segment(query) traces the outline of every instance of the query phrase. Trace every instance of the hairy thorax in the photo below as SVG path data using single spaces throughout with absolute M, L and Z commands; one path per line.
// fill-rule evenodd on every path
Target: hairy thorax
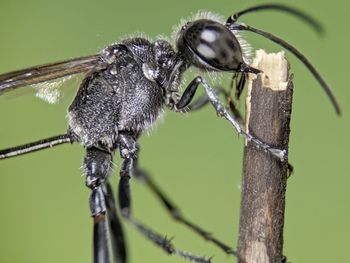
M 141 39 L 138 46 L 133 43 L 128 43 L 132 52 L 127 52 L 118 58 L 105 69 L 100 71 L 90 73 L 84 80 L 81 85 L 76 97 L 69 108 L 68 116 L 69 120 L 69 130 L 77 140 L 87 147 L 101 145 L 109 149 L 113 149 L 120 131 L 128 131 L 137 134 L 150 127 L 161 114 L 164 102 L 164 92 L 161 86 L 152 76 L 152 65 L 156 64 L 152 55 L 151 49 L 151 43 L 146 40 Z M 149 54 L 145 56 L 141 55 Z

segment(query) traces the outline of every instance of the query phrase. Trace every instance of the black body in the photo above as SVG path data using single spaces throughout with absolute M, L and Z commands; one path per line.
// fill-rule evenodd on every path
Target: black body
M 161 113 L 164 103 L 164 99 L 165 87 L 161 85 L 160 81 L 168 78 L 165 72 L 169 72 L 169 68 L 163 66 L 157 61 L 156 53 L 164 50 L 158 51 L 156 43 L 150 43 L 147 39 L 135 38 L 123 42 L 120 46 L 115 46 L 114 49 L 120 49 L 120 55 L 105 69 L 90 73 L 83 81 L 75 99 L 69 109 L 69 130 L 77 141 L 81 142 L 86 147 L 97 146 L 102 147 L 111 152 L 117 147 L 118 134 L 122 132 L 126 132 L 138 134 L 151 126 Z M 153 72 L 157 72 L 157 76 L 153 79 L 145 74 L 146 68 Z M 172 65 L 175 57 L 171 57 L 168 62 Z M 169 53 L 168 49 L 163 51 Z
M 250 67 L 243 41 L 240 37 L 238 31 L 252 31 L 284 46 L 301 60 L 316 78 L 329 97 L 338 113 L 340 109 L 330 88 L 310 62 L 295 48 L 283 40 L 271 34 L 236 21 L 240 16 L 247 13 L 267 9 L 274 9 L 290 13 L 299 17 L 318 30 L 320 26 L 315 20 L 295 9 L 276 4 L 255 6 L 234 14 L 228 18 L 226 22 L 216 20 L 209 16 L 188 21 L 177 33 L 174 47 L 166 40 L 149 41 L 145 38 L 136 37 L 127 39 L 107 47 L 98 54 L 7 73 L 0 76 L 0 94 L 21 87 L 84 72 L 86 76 L 82 82 L 75 98 L 68 111 L 68 130 L 65 134 L 0 151 L 0 159 L 12 157 L 69 142 L 79 142 L 87 150 L 83 165 L 86 185 L 91 189 L 89 201 L 90 209 L 94 224 L 94 263 L 110 263 L 109 234 L 115 263 L 127 263 L 127 255 L 121 225 L 119 221 L 111 188 L 108 182 L 108 178 L 112 172 L 113 155 L 117 149 L 123 161 L 120 167 L 120 179 L 118 189 L 119 208 L 124 218 L 129 222 L 142 234 L 169 254 L 175 254 L 194 262 L 209 263 L 210 259 L 194 255 L 175 248 L 168 239 L 147 227 L 132 217 L 129 181 L 132 175 L 142 180 L 159 198 L 174 219 L 182 223 L 229 254 L 238 255 L 235 251 L 212 236 L 206 231 L 185 219 L 175 205 L 170 202 L 150 178 L 138 165 L 138 155 L 139 147 L 137 141 L 141 134 L 152 126 L 162 113 L 164 107 L 177 112 L 197 110 L 210 102 L 218 116 L 225 118 L 240 134 L 260 148 L 272 154 L 283 162 L 287 162 L 287 152 L 283 149 L 278 149 L 263 142 L 249 133 L 245 132 L 238 120 L 236 108 L 230 104 L 231 115 L 220 100 L 217 93 L 231 95 L 221 88 L 215 89 L 201 76 L 194 78 L 180 96 L 179 91 L 184 73 L 190 67 L 195 67 L 202 71 L 211 72 L 216 71 L 233 73 L 237 78 L 237 98 L 241 93 L 248 73 L 259 74 L 260 70 Z M 191 104 L 198 86 L 204 87 L 205 95 Z

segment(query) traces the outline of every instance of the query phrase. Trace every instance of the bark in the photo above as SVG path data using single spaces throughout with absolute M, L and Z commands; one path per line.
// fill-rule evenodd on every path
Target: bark
M 263 263 L 268 262 L 281 263 L 283 256 L 283 235 L 286 187 L 288 174 L 288 161 L 282 162 L 269 153 L 257 148 L 254 144 L 248 142 L 244 149 L 242 189 L 238 249 L 238 263 Z M 247 101 L 247 130 L 253 135 L 274 147 L 288 150 L 288 145 L 290 129 L 289 125 L 291 114 L 293 87 L 289 73 L 289 65 L 282 52 L 277 54 L 267 54 L 263 51 L 259 50 L 252 66 L 261 69 L 264 73 L 257 76 L 250 76 Z

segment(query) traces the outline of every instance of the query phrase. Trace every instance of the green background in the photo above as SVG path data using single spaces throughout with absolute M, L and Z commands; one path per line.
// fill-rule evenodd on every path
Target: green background
M 281 36 L 298 47 L 310 58 L 333 88 L 343 109 L 343 114 L 340 118 L 336 116 L 324 93 L 302 64 L 288 53 L 295 79 L 295 90 L 290 149 L 290 161 L 295 167 L 295 173 L 288 182 L 285 228 L 284 253 L 291 262 L 349 262 L 350 224 L 349 134 L 350 93 L 348 77 L 349 43 L 348 2 L 339 0 L 329 1 L 304 1 L 288 1 L 294 6 L 303 9 L 322 21 L 328 31 L 326 37 L 320 38 L 298 20 L 283 14 L 264 12 L 246 17 L 241 20 Z M 144 32 L 153 38 L 160 34 L 171 36 L 172 28 L 183 18 L 200 9 L 209 10 L 227 16 L 236 11 L 264 1 L 223 0 L 219 1 L 98 1 L 84 0 L 38 1 L 0 0 L 0 73 L 35 65 L 95 53 L 106 45 L 135 32 Z M 91 262 L 91 247 L 92 229 L 88 206 L 89 191 L 84 185 L 81 168 L 84 149 L 76 143 L 0 162 L 0 262 Z M 212 108 L 208 108 L 187 116 L 168 112 L 165 119 L 159 123 L 150 136 L 144 135 L 141 140 L 141 163 L 189 218 L 212 232 L 226 243 L 236 246 L 238 228 L 243 141 L 224 120 L 217 118 Z M 79 82 L 72 81 L 68 87 L 60 104 L 52 106 L 35 98 L 31 92 L 16 92 L 0 97 L 0 149 L 64 133 L 67 127 L 66 112 Z M 147 188 L 132 180 L 133 213 L 144 222 L 170 237 L 175 235 L 174 244 L 186 250 L 214 257 L 213 262 L 230 262 L 234 260 L 171 219 Z M 129 225 L 125 225 L 131 262 L 184 262 L 178 258 L 168 256 L 138 234 Z M 254 48 L 264 48 L 271 52 L 282 49 L 258 36 L 246 32 L 247 38 Z M 112 180 L 116 186 L 117 171 Z M 116 158 L 117 170 L 121 159 Z

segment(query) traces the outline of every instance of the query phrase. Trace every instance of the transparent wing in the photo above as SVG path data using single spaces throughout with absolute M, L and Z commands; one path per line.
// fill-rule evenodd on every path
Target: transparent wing
M 63 91 L 62 90 L 66 83 L 74 77 L 77 75 L 69 75 L 64 77 L 35 84 L 30 85 L 35 91 L 35 96 L 40 99 L 51 104 L 55 104 L 59 101 Z
M 87 72 L 93 70 L 97 70 L 105 68 L 108 64 L 102 57 L 102 56 L 98 54 L 89 56 L 77 58 L 59 62 L 36 66 L 27 69 L 15 71 L 7 73 L 0 75 L 0 95 L 8 91 L 16 89 L 20 87 L 36 84 L 35 86 L 38 86 L 38 83 L 43 83 L 39 85 L 39 90 L 41 85 L 45 89 L 45 84 L 43 82 L 54 80 L 80 73 Z M 59 87 L 60 85 L 53 84 L 49 82 L 46 87 L 54 86 Z M 59 79 L 58 83 L 61 81 Z

